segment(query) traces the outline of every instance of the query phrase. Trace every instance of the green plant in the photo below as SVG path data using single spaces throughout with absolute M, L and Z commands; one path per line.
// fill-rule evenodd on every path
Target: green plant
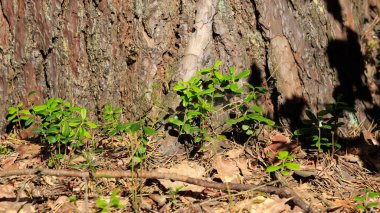
M 114 136 L 123 132 L 123 125 L 121 121 L 120 120 L 122 114 L 122 110 L 121 108 L 117 108 L 113 109 L 112 104 L 106 104 L 104 108 L 103 123 L 104 123 L 101 129 L 110 137 Z
M 33 121 L 31 117 L 30 118 L 31 113 L 27 110 L 21 108 L 23 105 L 23 103 L 20 103 L 15 106 L 12 106 L 8 108 L 8 113 L 7 120 L 11 122 L 12 123 L 17 123 L 19 126 L 20 127 L 22 126 L 21 122 L 23 122 L 25 123 L 25 127 L 29 127 Z
M 324 147 L 328 148 L 332 147 L 332 153 L 334 153 L 336 148 L 340 149 L 341 145 L 337 142 L 338 130 L 344 123 L 338 121 L 342 116 L 343 111 L 354 112 L 355 110 L 347 106 L 344 102 L 340 102 L 338 97 L 338 102 L 331 104 L 327 104 L 324 110 L 319 111 L 315 114 L 310 111 L 311 110 L 306 110 L 306 114 L 308 118 L 302 122 L 308 127 L 304 128 L 298 129 L 293 133 L 297 136 L 312 136 L 313 144 L 311 145 L 316 147 L 319 153 L 324 151 Z
M 138 121 L 124 122 L 121 121 L 122 109 L 120 108 L 113 108 L 111 104 L 107 104 L 104 108 L 103 119 L 103 124 L 100 129 L 108 136 L 112 138 L 112 140 L 114 136 L 122 136 L 125 138 L 129 138 L 129 144 L 125 144 L 130 148 L 130 151 L 134 157 L 131 162 L 132 167 L 142 162 L 147 157 L 146 152 L 149 137 L 155 135 L 156 131 L 152 128 L 145 124 L 147 119 L 143 118 Z
M 125 207 L 119 203 L 121 202 L 117 196 L 119 194 L 120 190 L 120 188 L 116 188 L 112 193 L 108 202 L 100 198 L 98 198 L 96 202 L 96 207 L 99 209 L 98 213 L 105 213 L 109 211 L 113 208 L 118 209 L 122 209 Z
M 0 144 L 0 155 L 7 155 L 11 153 L 12 151 L 13 153 L 13 149 L 12 148 L 5 145 Z
M 269 166 L 266 168 L 266 172 L 271 172 L 278 171 L 278 170 L 284 175 L 289 175 L 291 171 L 300 169 L 300 165 L 289 160 L 291 160 L 295 158 L 295 156 L 293 155 L 289 155 L 289 152 L 287 151 L 280 151 L 277 156 L 277 157 L 280 161 L 278 165 L 273 165 Z
M 274 125 L 274 122 L 266 118 L 262 114 L 262 110 L 259 106 L 248 107 L 249 103 L 257 98 L 258 93 L 264 92 L 263 88 L 251 86 L 247 84 L 245 85 L 249 90 L 246 95 L 241 101 L 237 101 L 226 105 L 215 111 L 216 103 L 223 104 L 226 97 L 241 96 L 245 91 L 238 83 L 240 79 L 244 78 L 250 75 L 250 71 L 246 70 L 236 75 L 236 67 L 230 67 L 229 74 L 225 75 L 218 71 L 221 61 L 217 61 L 213 67 L 203 69 L 197 72 L 197 75 L 193 77 L 188 81 L 177 82 L 173 89 L 180 95 L 182 111 L 174 116 L 170 117 L 168 120 L 178 131 L 180 135 L 185 134 L 192 136 L 193 142 L 198 143 L 208 137 L 206 125 L 210 123 L 210 118 L 213 113 L 220 113 L 220 110 L 232 111 L 237 109 L 239 116 L 230 120 L 226 123 L 240 127 L 247 134 L 253 134 L 253 129 L 256 127 L 251 124 L 261 122 L 270 125 Z
M 170 188 L 168 192 L 168 193 L 171 197 L 171 201 L 176 207 L 177 203 L 177 196 L 180 191 L 181 190 L 185 187 L 184 186 L 180 186 L 174 189 Z
M 42 137 L 42 140 L 46 142 L 52 146 L 52 150 L 56 149 L 60 150 L 61 146 L 68 147 L 66 146 L 79 150 L 84 144 L 84 140 L 92 138 L 89 132 L 89 129 L 96 129 L 98 125 L 88 120 L 87 113 L 87 109 L 73 106 L 69 103 L 59 98 L 50 98 L 45 104 L 34 106 L 30 109 L 26 109 L 20 110 L 22 103 L 8 109 L 9 115 L 8 120 L 13 123 L 18 122 L 20 123 L 20 127 L 27 128 L 32 127 L 32 131 Z M 25 121 L 23 125 L 21 125 L 21 121 Z
M 368 200 L 370 199 L 379 198 L 380 196 L 380 194 L 371 190 L 372 189 L 366 188 L 365 189 L 365 195 L 363 196 L 357 196 L 356 195 L 355 200 L 357 203 L 356 208 L 361 212 L 371 211 L 372 210 L 370 209 L 378 206 L 378 202 L 372 202 Z
M 69 202 L 74 202 L 78 200 L 78 197 L 75 195 L 73 195 L 68 198 L 69 200 Z

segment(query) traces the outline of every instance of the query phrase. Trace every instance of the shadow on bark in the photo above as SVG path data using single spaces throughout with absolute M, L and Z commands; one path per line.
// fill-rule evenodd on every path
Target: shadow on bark
M 349 105 L 349 107 L 355 108 L 355 101 L 359 100 L 373 104 L 372 97 L 368 85 L 362 80 L 366 77 L 364 72 L 365 70 L 365 62 L 361 50 L 361 46 L 359 42 L 359 35 L 355 31 L 344 25 L 342 10 L 339 0 L 325 0 L 328 12 L 333 15 L 334 19 L 340 23 L 343 29 L 345 29 L 347 36 L 347 40 L 331 40 L 328 45 L 327 52 L 329 60 L 330 66 L 337 71 L 339 84 L 333 91 L 333 95 L 336 101 L 338 97 L 342 95 L 342 100 Z M 380 106 L 375 105 L 370 109 L 366 108 L 365 112 L 368 119 L 375 121 L 380 120 Z M 374 76 L 375 80 L 376 76 Z
M 349 107 L 354 109 L 357 101 L 365 102 L 371 104 L 371 109 L 367 105 L 365 110 L 366 116 L 370 121 L 378 121 L 380 118 L 380 107 L 374 104 L 371 93 L 366 81 L 365 68 L 365 58 L 361 51 L 360 38 L 357 32 L 350 28 L 345 26 L 342 13 L 342 7 L 340 4 L 339 0 L 325 0 L 328 12 L 333 16 L 335 20 L 339 22 L 346 34 L 347 39 L 343 40 L 335 39 L 329 41 L 327 52 L 330 65 L 337 73 L 338 81 L 339 81 L 333 92 L 334 101 L 344 101 Z M 370 164 L 375 165 L 380 164 L 379 157 L 373 157 L 374 153 L 373 150 L 378 153 L 379 147 L 375 146 L 370 143 L 363 141 L 362 136 L 355 138 L 339 138 L 339 141 L 343 141 L 343 149 L 349 150 L 352 149 L 359 148 L 360 152 L 356 154 L 362 158 L 364 162 L 372 161 L 367 158 L 375 159 Z M 376 75 L 372 77 L 376 79 Z

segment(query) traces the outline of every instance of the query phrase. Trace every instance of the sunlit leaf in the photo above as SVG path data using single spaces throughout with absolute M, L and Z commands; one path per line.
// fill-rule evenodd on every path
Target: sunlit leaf
M 40 112 L 46 109 L 48 107 L 45 105 L 37 105 L 39 106 L 34 106 L 33 109 L 33 111 L 38 112 Z
M 296 163 L 292 162 L 286 162 L 285 161 L 284 166 L 291 170 L 299 170 L 300 169 L 300 165 Z
M 94 122 L 87 121 L 86 123 L 90 128 L 94 128 L 93 129 L 98 127 L 97 124 L 93 123 Z
M 245 70 L 234 77 L 236 78 L 234 79 L 239 79 L 244 78 L 250 75 L 250 71 L 249 70 Z
M 273 172 L 278 170 L 282 168 L 281 166 L 274 165 L 270 165 L 272 166 L 269 166 L 266 168 L 266 172 Z
M 218 60 L 217 60 L 214 65 L 213 68 L 215 69 L 219 67 L 222 63 L 222 61 Z

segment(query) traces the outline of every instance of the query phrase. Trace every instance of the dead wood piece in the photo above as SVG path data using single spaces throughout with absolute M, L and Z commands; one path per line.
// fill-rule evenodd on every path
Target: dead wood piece
M 229 184 L 203 180 L 204 179 L 193 178 L 181 175 L 175 174 L 165 173 L 161 173 L 153 171 L 145 171 L 137 172 L 125 171 L 121 170 L 117 171 L 99 170 L 93 173 L 89 172 L 72 170 L 58 170 L 39 168 L 33 169 L 24 169 L 16 170 L 0 171 L 0 177 L 18 176 L 27 175 L 40 175 L 57 176 L 74 177 L 91 178 L 89 177 L 98 178 L 132 178 L 155 179 L 165 179 L 175 181 L 179 181 L 204 187 L 217 189 L 225 191 L 229 190 L 244 191 L 249 190 L 253 188 L 257 188 L 257 185 L 248 184 L 244 184 L 228 183 Z M 310 206 L 299 197 L 292 189 L 284 187 L 280 187 L 268 186 L 264 185 L 259 187 L 258 191 L 279 195 L 281 197 L 291 198 L 294 203 L 306 212 L 312 212 Z

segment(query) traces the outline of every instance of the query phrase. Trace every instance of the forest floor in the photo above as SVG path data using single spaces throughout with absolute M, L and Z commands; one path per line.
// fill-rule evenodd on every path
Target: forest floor
M 380 163 L 379 150 L 377 146 L 361 147 L 347 147 L 337 151 L 332 157 L 330 153 L 311 154 L 306 152 L 296 140 L 292 139 L 288 133 L 275 130 L 264 130 L 255 142 L 242 145 L 225 138 L 216 139 L 204 144 L 203 148 L 190 157 L 188 146 L 177 142 L 177 138 L 164 133 L 149 137 L 147 158 L 130 173 L 131 152 L 129 144 L 136 140 L 128 136 L 117 137 L 97 140 L 99 150 L 85 151 L 79 155 L 67 153 L 62 159 L 51 158 L 43 145 L 35 142 L 20 139 L 20 134 L 5 135 L 1 138 L 0 173 L 0 212 L 156 212 L 304 212 L 310 210 L 314 212 L 358 212 L 357 205 L 362 202 L 366 205 L 380 201 L 376 196 L 371 197 L 365 190 L 369 188 L 373 191 L 380 192 L 380 177 L 376 171 Z M 290 175 L 283 175 L 279 172 L 268 173 L 265 168 L 272 163 L 276 164 L 276 154 L 284 149 L 295 155 L 294 162 L 300 165 L 300 170 L 290 171 Z M 114 172 L 112 176 L 94 174 L 102 170 Z M 48 171 L 40 170 L 30 171 L 24 170 L 33 168 L 52 168 Z M 367 211 L 380 212 L 379 207 L 368 207 Z M 360 140 L 367 139 L 364 132 L 355 139 Z M 356 201 L 355 196 L 362 196 L 364 201 Z M 22 171 L 14 175 L 7 173 L 15 170 Z M 75 174 L 62 172 L 62 170 L 76 171 Z M 368 152 L 369 148 L 376 152 Z

